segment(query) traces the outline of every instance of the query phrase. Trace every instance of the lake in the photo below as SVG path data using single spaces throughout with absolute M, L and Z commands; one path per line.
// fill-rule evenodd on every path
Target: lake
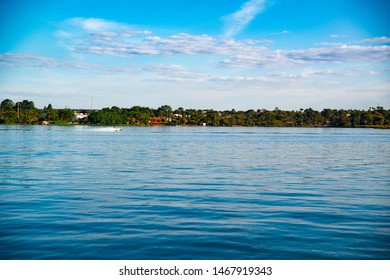
M 112 132 L 111 128 L 82 126 L 0 126 L 0 259 L 154 259 L 161 260 L 180 259 L 297 259 L 390 259 L 390 130 L 330 128 L 187 127 L 123 127 L 121 132 Z

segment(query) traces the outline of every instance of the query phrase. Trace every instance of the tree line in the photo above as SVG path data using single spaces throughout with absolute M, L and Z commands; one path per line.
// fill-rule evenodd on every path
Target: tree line
M 161 125 L 183 125 L 232 126 L 255 126 L 278 127 L 367 127 L 390 128 L 390 111 L 380 106 L 371 107 L 367 110 L 345 109 L 324 109 L 320 112 L 311 108 L 288 111 L 277 108 L 273 110 L 262 109 L 241 111 L 231 110 L 219 111 L 211 109 L 204 110 L 198 109 L 185 109 L 181 107 L 174 110 L 168 105 L 163 105 L 156 109 L 139 106 L 134 106 L 130 108 L 120 108 L 116 106 L 99 110 L 54 109 L 51 104 L 41 109 L 36 108 L 33 101 L 25 100 L 15 103 L 9 99 L 4 99 L 0 105 L 0 124 L 37 124 L 48 123 L 64 125 L 69 124 L 102 125 L 123 125 L 148 126 L 157 123 Z M 84 114 L 82 118 L 76 118 L 76 112 Z

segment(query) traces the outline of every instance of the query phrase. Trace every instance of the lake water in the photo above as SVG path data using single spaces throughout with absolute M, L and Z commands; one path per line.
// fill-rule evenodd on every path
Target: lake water
M 390 259 L 390 130 L 313 128 L 173 127 L 123 127 L 121 132 L 111 132 L 110 128 L 79 126 L 70 127 L 42 126 L 0 126 L 0 259 Z

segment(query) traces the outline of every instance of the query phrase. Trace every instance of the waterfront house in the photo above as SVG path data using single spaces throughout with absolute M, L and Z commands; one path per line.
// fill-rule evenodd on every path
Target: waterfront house
M 163 124 L 162 119 L 161 117 L 151 117 L 149 121 L 150 125 L 161 125 Z

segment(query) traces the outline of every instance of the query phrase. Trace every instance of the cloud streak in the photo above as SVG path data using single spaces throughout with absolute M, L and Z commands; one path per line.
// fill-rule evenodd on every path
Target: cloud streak
M 29 53 L 2 53 L 0 56 L 0 68 L 2 67 L 41 68 L 39 69 L 56 68 L 60 68 L 83 69 L 93 69 L 100 66 L 96 63 L 84 61 L 67 61 L 52 57 L 41 55 Z
M 63 21 L 63 28 L 67 29 L 72 26 L 75 29 L 82 30 L 88 33 L 93 34 L 105 33 L 111 35 L 116 34 L 119 30 L 122 35 L 131 36 L 135 36 L 141 34 L 151 34 L 151 32 L 147 30 L 140 31 L 130 27 L 129 25 L 121 23 L 98 18 L 71 18 Z
M 349 62 L 363 61 L 376 62 L 384 62 L 390 60 L 390 46 L 371 46 L 349 45 L 342 45 L 342 46 L 331 48 L 318 48 L 299 50 L 289 51 L 285 52 L 287 57 L 296 61 L 313 62 L 324 63 L 328 62 L 332 63 Z
M 273 41 L 263 40 L 237 40 L 227 37 L 211 36 L 206 34 L 196 35 L 185 33 L 180 33 L 169 36 L 155 36 L 149 30 L 135 29 L 128 25 L 95 18 L 90 19 L 82 18 L 71 18 L 61 23 L 61 29 L 56 34 L 59 39 L 65 43 L 64 47 L 76 54 L 90 54 L 105 57 L 113 57 L 130 58 L 144 56 L 205 56 L 214 57 L 214 65 L 224 69 L 230 68 L 251 69 L 297 67 L 305 65 L 318 65 L 344 63 L 366 62 L 373 63 L 384 63 L 390 61 L 390 37 L 377 37 L 346 43 L 322 43 L 323 47 L 300 49 L 272 49 L 270 45 Z M 68 61 L 47 56 L 24 53 L 6 53 L 0 55 L 0 67 L 8 67 L 13 66 L 17 67 L 54 68 L 75 68 L 79 69 L 96 68 L 96 64 L 87 62 L 92 57 L 84 56 L 82 61 Z M 170 69 L 175 78 L 190 77 L 193 73 L 184 70 Z M 250 9 L 251 5 L 263 5 L 264 1 L 248 1 L 241 10 Z M 254 16 L 254 12 L 248 14 Z M 194 77 L 200 77 L 196 73 Z
M 378 63 L 386 63 L 390 61 L 390 38 L 384 37 L 368 38 L 347 43 L 324 43 L 322 47 L 299 49 L 272 49 L 270 45 L 273 41 L 251 39 L 241 40 L 204 34 L 196 35 L 185 33 L 179 33 L 168 36 L 157 36 L 146 30 L 132 28 L 128 25 L 97 19 L 74 18 L 65 21 L 56 35 L 60 40 L 64 40 L 68 43 L 65 47 L 82 59 L 82 61 L 62 59 L 38 54 L 26 53 L 6 53 L 0 54 L 0 68 L 61 69 L 99 69 L 100 73 L 118 75 L 118 77 L 131 76 L 135 73 L 139 74 L 138 79 L 168 82 L 187 82 L 196 83 L 207 82 L 222 85 L 228 82 L 255 85 L 294 83 L 303 83 L 310 80 L 328 77 L 332 79 L 329 83 L 340 83 L 337 77 L 354 77 L 356 71 L 343 72 L 331 70 L 341 64 L 347 66 L 359 62 L 371 63 L 372 68 L 363 73 L 357 73 L 366 76 L 380 76 Z M 148 56 L 153 56 L 168 62 L 167 64 L 158 64 L 146 65 L 131 59 L 133 65 L 114 64 L 97 64 L 88 61 L 95 59 L 88 54 L 104 57 L 137 58 Z M 212 69 L 190 69 L 191 65 L 186 60 L 187 56 L 190 60 L 195 57 L 200 60 L 207 59 L 208 65 L 212 65 Z M 305 67 L 305 71 L 297 74 L 297 70 Z M 293 73 L 284 73 L 279 71 L 293 71 Z M 330 70 L 320 71 L 327 66 Z M 307 71 L 306 69 L 316 69 L 318 66 L 318 70 Z
M 236 11 L 236 12 L 226 16 L 223 19 L 226 26 L 225 35 L 227 37 L 232 37 L 236 35 L 240 32 L 247 27 L 247 26 L 256 16 L 258 14 L 264 10 L 265 0 L 250 0 L 242 5 L 240 10 Z
M 292 67 L 301 65 L 333 63 L 358 62 L 369 62 L 373 63 L 388 62 L 390 61 L 390 46 L 370 46 L 348 45 L 342 45 L 338 46 L 325 48 L 316 48 L 293 50 L 268 50 L 261 53 L 249 54 L 238 54 L 224 60 L 219 63 L 220 67 L 227 68 L 255 69 L 256 68 L 275 68 Z
M 172 65 L 158 64 L 153 65 L 149 65 L 143 68 L 142 70 L 156 74 L 160 77 L 160 80 L 181 82 L 179 81 L 190 81 L 188 80 L 197 81 L 203 81 L 207 79 L 207 75 L 199 72 L 188 69 L 186 67 L 176 64 Z
M 386 44 L 390 43 L 390 38 L 388 37 L 383 36 L 381 37 L 377 37 L 373 38 L 365 39 L 358 41 L 357 42 L 357 43 L 370 44 Z
M 271 41 L 265 41 L 247 40 L 239 41 L 228 38 L 221 38 L 210 36 L 206 34 L 200 35 L 193 35 L 185 33 L 176 34 L 165 38 L 157 36 L 148 36 L 140 40 L 128 38 L 119 34 L 113 35 L 105 33 L 93 34 L 84 35 L 82 39 L 74 42 L 74 46 L 70 47 L 73 52 L 91 54 L 103 56 L 124 57 L 161 55 L 161 56 L 184 55 L 233 55 L 239 53 L 258 53 L 267 49 L 261 44 L 269 44 Z

